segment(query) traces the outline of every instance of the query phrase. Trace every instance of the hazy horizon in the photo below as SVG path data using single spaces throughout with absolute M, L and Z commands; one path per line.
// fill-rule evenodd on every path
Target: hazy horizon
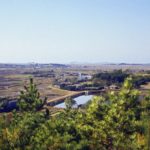
M 150 63 L 150 9 L 150 0 L 128 0 L 124 1 L 116 0 L 78 0 L 74 1 L 70 0 L 54 0 L 56 1 L 48 0 L 27 0 L 23 1 L 17 0 L 6 0 L 4 1 L 0 1 L 0 17 L 1 21 L 0 28 L 0 63 L 27 63 L 31 62 L 42 63 L 64 63 L 64 64 L 73 62 L 82 63 L 130 63 L 139 64 Z

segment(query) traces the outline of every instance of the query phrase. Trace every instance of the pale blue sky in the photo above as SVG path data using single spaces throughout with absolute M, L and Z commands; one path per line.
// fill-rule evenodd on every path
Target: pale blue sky
M 33 62 L 47 63 L 54 62 L 60 63 L 79 62 L 116 62 L 139 63 L 150 63 L 150 0 L 0 0 L 0 62 L 18 62 L 16 63 Z

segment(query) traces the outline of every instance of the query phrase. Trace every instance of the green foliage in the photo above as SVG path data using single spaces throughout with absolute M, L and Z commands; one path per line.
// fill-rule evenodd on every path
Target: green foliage
M 93 150 L 137 150 L 146 149 L 145 145 L 138 142 L 138 135 L 141 134 L 141 130 L 142 126 L 141 117 L 145 111 L 142 104 L 139 100 L 140 93 L 132 87 L 132 78 L 127 78 L 119 92 L 111 92 L 104 96 L 95 96 L 88 105 L 86 109 L 71 109 L 75 102 L 70 99 L 66 100 L 67 111 L 63 111 L 57 115 L 47 118 L 43 112 L 36 112 L 24 111 L 20 113 L 14 112 L 11 116 L 5 115 L 0 117 L 0 149 L 7 150 L 12 149 L 16 149 L 20 150 L 24 149 L 39 150 Z
M 138 91 L 134 90 L 131 89 L 131 84 L 130 79 L 127 79 L 124 84 L 122 89 L 118 94 L 113 92 L 110 93 L 107 98 L 101 97 L 96 97 L 93 99 L 91 104 L 90 104 L 86 114 L 87 115 L 86 119 L 86 124 L 88 123 L 92 127 L 94 127 L 93 132 L 93 137 L 91 138 L 95 141 L 99 141 L 104 148 L 105 146 L 105 149 L 111 149 L 112 147 L 115 149 L 126 149 L 124 148 L 132 149 L 139 145 L 134 143 L 136 143 L 136 135 L 138 131 L 138 123 L 137 125 L 138 120 L 136 117 L 136 106 L 138 106 Z M 94 130 L 95 130 L 97 131 L 95 133 Z
M 4 126 L 0 128 L 0 149 L 6 150 L 19 149 L 25 149 L 29 146 L 30 148 L 30 143 L 31 135 L 35 134 L 35 129 L 41 125 L 41 123 L 44 123 L 45 119 L 43 114 L 41 113 L 37 113 L 35 114 L 28 112 L 21 114 L 14 113 L 14 114 L 9 114 L 6 118 L 6 115 L 3 119 L 4 123 L 5 121 L 5 125 L 2 125 Z M 11 119 L 10 116 L 11 115 Z
M 76 104 L 76 101 L 74 99 L 68 98 L 65 100 L 66 109 L 69 110 Z
M 148 150 L 150 150 L 150 93 L 149 95 L 145 97 L 145 99 L 142 104 L 144 105 L 142 105 L 144 110 L 143 115 L 142 122 L 143 120 L 142 124 L 143 123 L 144 132 L 146 139 L 146 146 Z
M 133 79 L 133 84 L 135 88 L 138 88 L 142 85 L 148 83 L 146 82 L 150 82 L 150 76 L 134 76 Z
M 124 82 L 125 78 L 126 78 L 130 75 L 128 73 L 124 72 L 121 70 L 116 70 L 112 72 L 105 72 L 99 73 L 94 75 L 93 79 L 94 85 L 99 85 L 100 83 L 100 86 L 105 85 L 109 85 L 114 84 L 114 83 L 119 85 L 119 84 Z
M 21 111 L 37 111 L 41 109 L 44 105 L 46 103 L 46 99 L 47 99 L 46 97 L 43 101 L 40 97 L 40 94 L 37 89 L 36 85 L 33 83 L 33 79 L 31 77 L 30 82 L 30 83 L 29 87 L 26 86 L 24 87 L 25 91 L 21 91 L 20 94 L 19 100 L 18 104 L 20 112 Z
M 143 122 L 142 126 L 143 124 L 143 130 L 145 137 L 145 141 L 147 150 L 150 150 L 150 115 L 148 113 L 144 113 L 143 118 L 142 122 L 143 120 L 142 124 Z

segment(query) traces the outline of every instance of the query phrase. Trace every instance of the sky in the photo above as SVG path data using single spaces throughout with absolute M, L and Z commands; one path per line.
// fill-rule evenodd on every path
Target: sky
M 119 63 L 123 62 L 128 63 L 150 63 L 150 0 L 0 0 L 0 63 L 26 63 L 30 62 L 45 63 L 70 63 L 75 62 L 86 63 L 84 62 L 93 63 L 97 63 L 110 62 Z

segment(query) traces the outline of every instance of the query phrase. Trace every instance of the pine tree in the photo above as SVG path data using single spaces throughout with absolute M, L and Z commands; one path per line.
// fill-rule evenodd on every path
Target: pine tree
M 45 97 L 43 101 L 40 97 L 40 93 L 39 93 L 37 88 L 35 84 L 34 85 L 33 80 L 31 77 L 29 86 L 25 86 L 23 91 L 20 92 L 19 100 L 18 104 L 20 112 L 21 111 L 37 111 L 41 109 L 42 109 L 42 108 L 46 102 L 47 98 Z

